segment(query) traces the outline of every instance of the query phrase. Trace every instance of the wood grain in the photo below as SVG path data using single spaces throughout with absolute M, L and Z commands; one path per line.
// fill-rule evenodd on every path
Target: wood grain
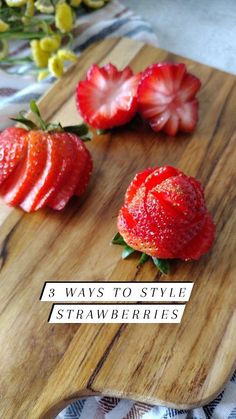
M 135 72 L 158 60 L 184 61 L 193 73 L 200 77 L 203 85 L 199 95 L 200 105 L 200 120 L 194 135 L 182 135 L 175 139 L 155 134 L 141 126 L 136 129 L 119 129 L 115 134 L 97 138 L 89 145 L 94 161 L 94 170 L 89 192 L 82 201 L 74 200 L 61 213 L 45 210 L 29 215 L 1 204 L 0 211 L 1 230 L 0 235 L 1 286 L 0 301 L 0 411 L 3 418 L 26 419 L 53 418 L 60 409 L 79 396 L 98 394 L 126 397 L 147 402 L 182 408 L 188 408 L 206 403 L 218 394 L 231 374 L 235 364 L 236 300 L 235 267 L 235 207 L 234 202 L 235 178 L 236 100 L 235 77 L 146 45 L 127 39 L 109 39 L 93 45 L 81 55 L 78 64 L 70 69 L 52 88 L 40 102 L 42 113 L 47 119 L 75 125 L 79 120 L 74 101 L 74 90 L 78 79 L 83 78 L 88 67 L 93 63 L 103 64 L 111 61 L 120 67 L 130 64 Z M 213 250 L 198 262 L 174 263 L 170 277 L 162 278 L 149 262 L 138 271 L 135 256 L 124 262 L 120 258 L 120 248 L 108 245 L 116 230 L 116 217 L 126 189 L 135 173 L 147 167 L 164 164 L 175 165 L 190 175 L 196 176 L 205 186 L 207 203 L 217 226 L 217 238 Z M 194 290 L 180 325 L 54 325 L 46 323 L 51 304 L 39 302 L 39 298 L 44 281 L 57 280 L 159 281 L 164 280 L 195 281 Z

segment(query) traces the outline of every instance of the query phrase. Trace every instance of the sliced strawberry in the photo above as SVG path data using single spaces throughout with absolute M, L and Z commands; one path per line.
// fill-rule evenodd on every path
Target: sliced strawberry
M 0 186 L 4 182 L 13 171 L 18 164 L 25 155 L 27 148 L 27 140 L 26 140 L 28 132 L 24 129 L 15 127 L 11 127 L 4 130 L 0 135 Z
M 74 193 L 84 167 L 84 162 L 87 157 L 87 153 L 85 149 L 83 142 L 75 135 L 66 133 L 67 141 L 71 142 L 72 148 L 72 152 L 70 158 L 68 154 L 68 159 L 69 163 L 66 171 L 63 183 L 53 195 L 47 202 L 48 206 L 56 210 L 62 210 L 66 204 Z
M 103 67 L 93 65 L 88 71 L 86 79 L 78 83 L 77 90 L 77 103 L 78 109 L 85 121 L 93 127 L 97 129 L 107 129 L 124 124 L 130 121 L 137 111 L 137 91 L 140 74 L 134 75 L 130 68 L 128 67 L 119 72 L 113 64 L 108 64 Z
M 22 203 L 20 204 L 21 208 L 28 212 L 33 211 L 42 207 L 47 199 L 50 195 L 52 190 L 54 190 L 58 182 L 61 170 L 63 158 L 64 150 L 65 147 L 60 134 L 56 133 L 52 133 L 47 136 L 47 161 L 41 176 L 39 178 Z
M 163 131 L 172 136 L 176 135 L 177 131 L 189 132 L 193 131 L 197 123 L 198 115 L 198 102 L 195 96 L 201 85 L 200 80 L 191 74 L 186 72 L 186 68 L 185 64 L 179 64 L 162 63 L 155 64 L 147 68 L 144 72 L 138 88 L 138 97 L 139 109 L 144 118 L 148 120 L 153 130 L 158 132 Z
M 87 156 L 85 160 L 83 169 L 79 178 L 79 181 L 74 192 L 75 195 L 80 196 L 84 193 L 86 189 L 91 176 L 92 171 L 93 167 L 93 162 L 90 154 L 88 150 L 86 149 L 85 148 L 86 154 Z
M 16 168 L 12 174 L 4 183 L 0 189 L 0 193 L 3 197 L 6 202 L 11 205 L 17 205 L 22 202 L 38 180 L 42 173 L 45 167 L 47 159 L 47 135 L 42 131 L 30 131 L 27 136 L 28 145 L 28 149 L 27 154 L 21 161 Z

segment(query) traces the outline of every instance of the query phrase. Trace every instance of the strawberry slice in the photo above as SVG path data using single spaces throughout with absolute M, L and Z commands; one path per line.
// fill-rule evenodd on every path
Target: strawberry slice
M 61 141 L 61 134 L 53 133 L 47 136 L 47 157 L 46 164 L 43 171 L 41 175 L 22 203 L 20 204 L 21 208 L 28 212 L 33 211 L 42 207 L 50 194 L 52 190 L 54 190 L 59 178 L 62 163 L 63 159 L 64 147 L 63 141 Z
M 65 168 L 64 175 L 62 183 L 55 191 L 54 195 L 45 203 L 50 207 L 56 210 L 62 210 L 66 204 L 74 193 L 77 185 L 84 168 L 84 164 L 87 152 L 83 143 L 76 135 L 67 133 L 66 136 L 67 140 L 71 145 L 70 150 L 66 158 L 68 163 Z
M 96 65 L 92 65 L 88 72 L 85 80 L 78 83 L 77 90 L 77 107 L 84 120 L 93 127 L 97 129 L 107 129 L 125 124 L 131 120 L 137 111 L 137 89 L 140 78 L 140 74 L 134 75 L 130 68 L 128 67 L 119 72 L 113 64 L 108 64 L 103 67 Z
M 196 126 L 198 117 L 198 102 L 195 96 L 201 85 L 200 80 L 192 74 L 187 73 L 185 64 L 181 63 L 180 64 L 160 63 L 148 67 L 143 73 L 138 89 L 138 97 L 139 109 L 144 118 L 148 120 L 153 130 L 157 132 L 163 131 L 169 135 L 174 136 L 179 131 L 188 132 L 192 132 Z
M 17 205 L 21 203 L 38 180 L 42 173 L 45 167 L 47 159 L 47 135 L 42 131 L 30 131 L 27 136 L 28 144 L 28 148 L 27 155 L 21 161 L 16 168 L 12 174 L 4 183 L 0 189 L 0 193 L 3 197 L 6 202 L 11 205 Z
M 27 140 L 26 140 L 28 132 L 24 129 L 15 127 L 11 127 L 4 130 L 0 135 L 0 186 L 4 182 L 13 171 L 18 164 L 25 155 L 27 148 Z
M 85 160 L 83 169 L 80 176 L 79 181 L 74 192 L 75 195 L 80 196 L 84 193 L 86 189 L 91 176 L 92 171 L 93 167 L 93 162 L 90 154 L 88 150 L 86 149 L 85 148 L 86 154 L 86 158 Z

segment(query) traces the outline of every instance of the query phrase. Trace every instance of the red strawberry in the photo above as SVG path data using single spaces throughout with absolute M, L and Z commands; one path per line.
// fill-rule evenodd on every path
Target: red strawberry
M 174 136 L 179 131 L 188 132 L 192 132 L 197 124 L 198 114 L 198 102 L 195 96 L 201 85 L 200 80 L 192 74 L 186 72 L 186 67 L 184 63 L 179 64 L 162 63 L 155 64 L 147 68 L 143 73 L 138 89 L 138 97 L 139 109 L 144 118 L 148 120 L 153 130 L 157 132 L 163 131 L 169 135 Z
M 9 176 L 20 161 L 25 155 L 27 147 L 27 142 L 26 140 L 27 132 L 25 129 L 13 127 L 11 127 L 4 130 L 0 135 L 0 186 L 6 178 Z
M 98 65 L 92 65 L 88 72 L 85 80 L 78 83 L 77 90 L 77 103 L 78 109 L 84 120 L 93 127 L 97 129 L 107 129 L 125 124 L 131 120 L 137 111 L 137 90 L 140 74 L 134 75 L 130 68 L 128 67 L 119 72 L 113 64 L 108 64 L 100 68 Z
M 215 227 L 213 223 L 212 219 L 205 206 L 203 190 L 200 183 L 196 179 L 187 176 L 179 170 L 169 166 L 149 169 L 135 176 L 126 193 L 124 206 L 120 210 L 118 218 L 118 230 L 127 245 L 132 248 L 155 258 L 166 259 L 176 258 L 185 260 L 194 259 L 198 259 L 211 248 L 214 238 Z
M 88 128 L 83 124 L 80 126 L 71 126 L 62 128 L 61 125 L 54 125 L 46 124 L 42 119 L 34 101 L 31 105 L 31 109 L 35 114 L 39 121 L 41 129 L 37 129 L 37 126 L 31 121 L 20 115 L 19 121 L 30 127 L 29 131 L 14 127 L 6 130 L 0 135 L 0 148 L 2 155 L 2 166 L 0 166 L 0 178 L 2 181 L 0 188 L 0 194 L 6 202 L 14 206 L 19 205 L 27 212 L 36 210 L 46 205 L 55 209 L 63 209 L 66 204 L 73 194 L 84 193 L 90 177 L 92 166 L 92 162 L 90 154 L 86 148 L 81 138 L 85 136 L 88 132 Z M 77 134 L 81 134 L 80 138 Z

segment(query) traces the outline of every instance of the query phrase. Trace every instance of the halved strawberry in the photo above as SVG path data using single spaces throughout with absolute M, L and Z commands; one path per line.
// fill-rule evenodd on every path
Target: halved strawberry
M 137 111 L 137 90 L 140 74 L 134 75 L 130 68 L 128 67 L 119 72 L 113 64 L 108 64 L 102 67 L 93 64 L 88 71 L 86 79 L 78 83 L 77 90 L 77 105 L 80 113 L 86 122 L 96 129 L 107 129 L 125 124 L 131 120 Z
M 47 135 L 42 131 L 29 131 L 28 134 L 28 149 L 26 157 L 22 161 L 16 168 L 12 174 L 4 183 L 0 190 L 0 192 L 6 202 L 11 205 L 17 205 L 21 203 L 25 198 L 28 193 L 35 184 L 41 175 L 43 171 L 46 164 L 47 158 Z
M 189 132 L 193 131 L 197 123 L 198 115 L 198 102 L 195 96 L 201 85 L 200 80 L 192 74 L 187 73 L 185 64 L 158 63 L 148 67 L 143 73 L 138 89 L 138 97 L 139 109 L 144 118 L 148 120 L 153 130 L 158 132 L 163 131 L 172 136 L 176 135 L 177 131 Z
M 11 127 L 4 130 L 0 135 L 0 186 L 13 171 L 18 164 L 25 155 L 27 148 L 27 140 L 26 140 L 28 132 L 24 129 L 15 127 Z

